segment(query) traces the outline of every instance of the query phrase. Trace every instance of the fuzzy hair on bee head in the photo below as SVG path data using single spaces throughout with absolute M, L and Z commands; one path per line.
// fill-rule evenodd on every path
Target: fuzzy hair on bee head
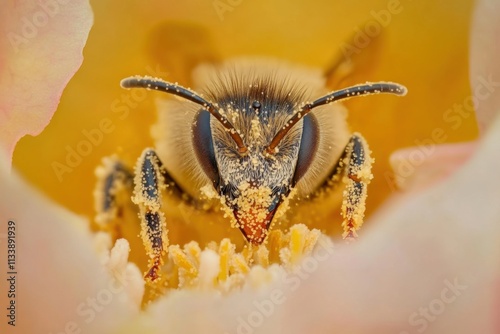
M 215 103 L 247 142 L 254 149 L 260 149 L 271 141 L 278 130 L 284 126 L 286 122 L 299 106 L 309 99 L 321 89 L 323 82 L 313 77 L 305 70 L 300 71 L 283 62 L 258 59 L 246 59 L 242 60 L 230 61 L 218 66 L 204 66 L 196 72 L 198 78 L 202 77 L 204 82 L 201 87 L 201 91 L 207 99 Z M 290 141 L 300 132 L 300 125 L 294 135 L 288 136 L 281 146 L 286 147 L 290 145 Z M 221 139 L 225 141 L 228 147 L 234 146 L 227 136 L 221 133 Z M 256 126 L 257 121 L 261 126 Z M 214 124 L 216 128 L 221 127 Z
M 211 122 L 215 150 L 219 169 L 222 179 L 232 186 L 236 186 L 242 182 L 251 180 L 274 189 L 277 185 L 284 186 L 283 182 L 289 182 L 295 170 L 296 163 L 302 131 L 301 124 L 292 129 L 280 144 L 279 150 L 272 159 L 266 159 L 263 154 L 264 149 L 268 145 L 279 130 L 285 126 L 288 120 L 304 101 L 310 98 L 315 85 L 306 85 L 308 83 L 293 77 L 298 75 L 284 65 L 266 62 L 252 62 L 229 63 L 214 69 L 203 88 L 202 92 L 206 98 L 216 104 L 220 111 L 232 124 L 241 136 L 249 151 L 248 157 L 240 157 L 234 142 L 224 128 L 216 121 Z
M 194 71 L 193 76 L 196 86 L 200 93 L 205 93 L 206 97 L 214 102 L 218 100 L 232 102 L 231 97 L 248 98 L 262 100 L 262 87 L 266 87 L 268 96 L 277 103 L 280 102 L 285 104 L 291 102 L 303 103 L 305 99 L 324 93 L 324 81 L 321 71 L 307 68 L 298 67 L 283 61 L 273 59 L 251 58 L 229 60 L 221 64 L 206 64 L 198 66 Z

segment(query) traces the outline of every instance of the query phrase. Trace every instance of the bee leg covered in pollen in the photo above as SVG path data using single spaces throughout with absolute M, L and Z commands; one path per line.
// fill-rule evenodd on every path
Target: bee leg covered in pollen
M 95 207 L 97 214 L 95 220 L 102 229 L 114 230 L 113 221 L 121 217 L 125 203 L 126 198 L 130 199 L 133 186 L 133 172 L 126 166 L 115 156 L 103 158 L 102 163 L 96 170 L 96 175 L 98 179 L 94 193 L 95 203 Z
M 140 211 L 139 216 L 141 220 L 141 236 L 147 253 L 150 259 L 149 268 L 144 277 L 152 281 L 159 278 L 159 269 L 163 263 L 163 257 L 169 244 L 168 239 L 166 221 L 164 215 L 160 210 L 161 206 L 161 191 L 166 188 L 164 176 L 163 177 L 164 168 L 160 160 L 156 154 L 152 149 L 145 149 L 137 162 L 134 182 L 135 184 L 133 202 L 138 205 Z
M 365 203 L 367 195 L 367 186 L 370 182 L 372 178 L 371 168 L 372 160 L 368 146 L 364 138 L 358 133 L 354 133 L 346 147 L 344 158 L 344 174 L 343 181 L 346 187 L 343 196 L 342 211 L 343 221 L 342 226 L 344 231 L 342 235 L 344 239 L 349 240 L 355 239 L 357 235 L 356 231 L 360 228 L 363 223 L 365 208 Z

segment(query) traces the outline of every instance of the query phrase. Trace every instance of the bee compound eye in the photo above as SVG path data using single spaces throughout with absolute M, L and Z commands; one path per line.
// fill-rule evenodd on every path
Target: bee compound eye
M 311 165 L 317 152 L 318 147 L 319 143 L 319 126 L 318 122 L 316 118 L 313 114 L 307 114 L 303 119 L 303 127 L 301 141 L 297 161 L 295 172 L 293 178 L 293 185 L 295 185 L 305 174 Z
M 210 114 L 208 111 L 201 109 L 195 117 L 195 121 L 193 125 L 193 145 L 196 156 L 203 170 L 207 176 L 214 184 L 215 187 L 219 181 L 219 174 L 215 156 L 210 121 Z

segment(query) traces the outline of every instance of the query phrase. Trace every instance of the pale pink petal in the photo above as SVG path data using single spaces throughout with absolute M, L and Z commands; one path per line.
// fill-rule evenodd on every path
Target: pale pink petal
M 2 2 L 0 16 L 0 149 L 10 160 L 17 141 L 26 134 L 37 135 L 45 128 L 57 107 L 63 90 L 70 79 L 81 65 L 83 58 L 82 53 L 93 19 L 92 13 L 88 0 L 49 0 L 45 1 L 25 0 L 8 0 Z
M 500 12 L 500 2 L 496 0 L 478 0 L 472 24 L 471 36 L 470 63 L 470 76 L 472 92 L 475 98 L 476 106 L 476 115 L 480 130 L 485 131 L 499 112 L 498 106 L 500 106 L 500 42 L 500 22 L 499 18 Z
M 399 189 L 407 191 L 414 191 L 423 189 L 436 183 L 444 180 L 451 175 L 467 161 L 476 149 L 477 143 L 474 142 L 456 144 L 432 145 L 413 147 L 396 151 L 390 156 L 390 163 L 394 173 L 394 180 Z
M 53 203 L 22 182 L 15 173 L 9 174 L 6 159 L 0 159 L 0 262 L 2 266 L 2 292 L 0 296 L 0 303 L 2 310 L 0 333 L 80 333 L 108 333 L 126 319 L 138 313 L 136 291 L 141 292 L 142 276 L 137 267 L 133 268 L 126 264 L 128 243 L 119 241 L 112 252 L 107 265 L 102 264 L 93 244 L 93 237 L 88 228 L 88 222 L 83 218 L 76 215 Z M 8 325 L 7 308 L 13 300 L 15 304 L 15 328 Z M 15 245 L 15 260 L 12 268 L 7 268 L 7 245 Z M 15 295 L 8 297 L 6 279 L 12 275 L 15 276 L 13 292 Z M 9 220 L 12 228 L 9 242 Z M 8 274 L 11 270 L 16 274 Z

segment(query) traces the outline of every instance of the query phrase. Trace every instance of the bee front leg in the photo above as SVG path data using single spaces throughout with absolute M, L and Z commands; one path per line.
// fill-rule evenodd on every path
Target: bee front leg
M 370 182 L 372 178 L 371 168 L 372 162 L 368 145 L 364 138 L 358 133 L 354 133 L 346 146 L 341 165 L 344 171 L 343 183 L 345 184 L 345 188 L 343 196 L 342 211 L 343 221 L 342 226 L 344 231 L 342 235 L 344 239 L 349 240 L 355 239 L 357 235 L 356 231 L 359 230 L 363 222 L 365 207 L 365 203 L 367 195 L 367 186 Z
M 138 160 L 135 171 L 133 202 L 138 205 L 140 213 L 139 214 L 141 221 L 141 236 L 150 260 L 149 269 L 144 277 L 153 281 L 159 277 L 159 269 L 163 262 L 163 256 L 169 244 L 167 230 L 166 221 L 163 213 L 160 211 L 162 198 L 161 191 L 167 188 L 167 184 L 164 175 L 166 171 L 162 163 L 153 149 L 145 149 Z

